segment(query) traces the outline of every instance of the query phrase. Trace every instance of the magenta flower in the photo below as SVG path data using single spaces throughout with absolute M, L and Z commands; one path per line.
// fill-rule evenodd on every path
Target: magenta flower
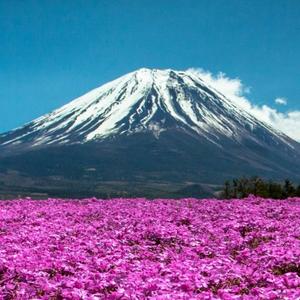
M 36 201 L 29 199 L 0 202 L 0 299 L 112 299 L 247 299 L 300 299 L 300 198 L 284 200 L 261 199 L 251 196 L 246 199 L 221 201 L 210 199 L 199 200 L 195 199 L 168 200 L 124 199 L 100 200 L 95 199 L 75 200 L 66 200 L 54 199 Z

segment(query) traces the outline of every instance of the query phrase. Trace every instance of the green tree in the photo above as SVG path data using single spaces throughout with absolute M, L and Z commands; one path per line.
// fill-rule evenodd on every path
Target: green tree
M 233 179 L 232 183 L 233 182 L 232 197 L 234 198 L 238 198 L 238 179 Z
M 289 179 L 287 179 L 284 181 L 283 192 L 283 198 L 294 197 L 296 192 L 295 188 L 292 183 Z
M 230 199 L 232 195 L 231 186 L 230 181 L 226 181 L 224 184 L 224 185 L 222 193 L 222 198 L 226 199 Z
M 262 180 L 264 179 L 258 178 L 256 182 L 256 194 L 254 195 L 266 198 L 269 197 L 268 183 L 267 185 L 267 183 Z
M 300 186 L 299 184 L 296 190 L 296 196 L 299 197 L 300 197 Z
M 237 185 L 237 194 L 238 198 L 244 198 L 248 196 L 249 195 L 251 191 L 249 189 L 249 180 L 247 178 L 243 177 L 242 178 L 238 180 Z
M 268 184 L 269 193 L 269 197 L 274 199 L 278 199 L 282 198 L 283 192 L 283 190 L 281 184 L 270 181 Z

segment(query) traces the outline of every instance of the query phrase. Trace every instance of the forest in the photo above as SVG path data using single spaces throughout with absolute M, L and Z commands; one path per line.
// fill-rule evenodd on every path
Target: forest
M 282 183 L 277 182 L 269 180 L 268 181 L 256 176 L 251 178 L 244 177 L 236 179 L 229 180 L 225 182 L 221 193 L 219 198 L 225 199 L 240 198 L 244 198 L 251 194 L 257 196 L 265 198 L 281 199 L 285 199 L 291 197 L 300 197 L 300 185 L 295 185 L 291 180 L 287 179 Z

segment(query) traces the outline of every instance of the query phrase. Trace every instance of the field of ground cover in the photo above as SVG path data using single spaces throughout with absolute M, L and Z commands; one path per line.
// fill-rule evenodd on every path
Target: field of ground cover
M 281 200 L 262 199 L 251 196 L 243 200 L 186 199 L 176 200 L 117 199 L 105 200 L 90 199 L 82 200 L 64 200 L 54 199 L 35 201 L 29 199 L 6 201 L 0 201 L 0 299 L 181 299 L 300 299 L 300 198 Z

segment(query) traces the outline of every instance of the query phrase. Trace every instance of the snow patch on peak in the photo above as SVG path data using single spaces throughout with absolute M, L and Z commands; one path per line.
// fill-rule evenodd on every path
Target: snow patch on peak
M 165 128 L 161 127 L 161 124 L 157 122 L 150 122 L 148 125 L 148 129 L 152 132 L 154 136 L 158 139 L 161 133 L 162 132 L 166 130 Z

